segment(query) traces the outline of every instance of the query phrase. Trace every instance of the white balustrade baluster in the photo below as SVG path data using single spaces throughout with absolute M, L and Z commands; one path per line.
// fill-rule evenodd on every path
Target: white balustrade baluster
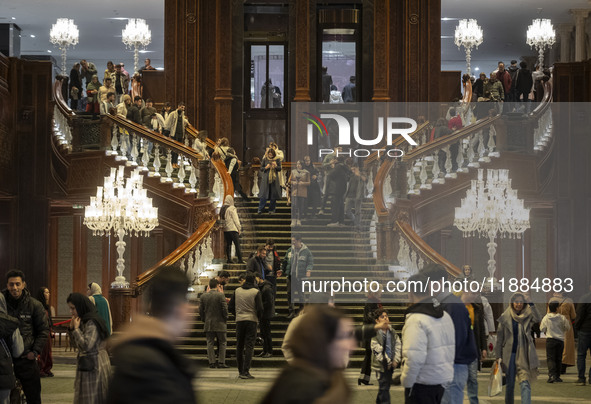
M 393 200 L 392 195 L 393 192 L 391 184 L 391 170 L 390 170 L 385 180 L 385 182 L 383 188 L 383 197 L 384 201 L 390 202 Z
M 373 170 L 370 169 L 370 171 L 368 179 L 366 185 L 366 194 L 369 198 L 373 193 L 374 182 L 373 175 Z
M 444 178 L 440 178 L 440 175 L 441 171 L 439 165 L 439 154 L 440 153 L 436 152 L 432 155 L 433 163 L 432 174 L 433 178 L 432 183 L 437 184 L 441 184 L 445 183 L 445 179 Z
M 129 134 L 126 129 L 122 129 L 121 131 L 120 129 L 120 153 L 116 158 L 116 160 L 121 161 L 127 161 L 127 155 L 129 148 L 130 144 L 129 139 Z
M 154 171 L 149 173 L 149 176 L 156 177 L 160 177 L 160 173 L 159 173 L 161 165 L 160 156 L 160 149 L 159 145 L 155 144 L 154 145 L 154 158 L 153 163 Z
M 180 264 L 180 269 L 184 272 L 186 272 L 186 269 L 185 264 L 186 258 L 184 257 L 179 260 Z
M 414 274 L 418 273 L 417 256 L 416 252 L 413 250 L 411 250 L 410 255 L 410 262 L 411 266 L 409 269 L 411 274 L 415 275 Z
M 420 173 L 419 178 L 421 181 L 420 189 L 431 189 L 432 185 L 430 183 L 426 183 L 429 177 L 427 171 L 427 165 L 428 165 L 427 161 L 422 160 L 421 165 L 421 169 Z
M 172 153 L 171 149 L 167 149 L 167 154 L 165 170 L 167 177 L 161 179 L 161 182 L 173 182 L 173 180 L 171 176 L 173 171 L 172 162 Z
M 131 159 L 131 160 L 126 163 L 126 166 L 130 166 L 134 167 L 138 165 L 137 161 L 136 161 L 139 155 L 138 148 L 138 140 L 137 135 L 133 132 L 132 139 L 132 145 L 130 153 Z
M 496 130 L 494 125 L 491 125 L 489 129 L 488 150 L 488 156 L 491 157 L 500 157 L 500 153 L 496 150 L 496 140 L 495 142 L 496 134 Z
M 141 162 L 142 160 L 142 165 L 139 167 L 141 171 L 149 171 L 148 165 L 149 165 L 150 156 L 149 147 L 149 141 L 148 143 L 145 139 L 141 139 L 143 140 L 142 145 L 143 143 L 142 152 L 142 157 Z
M 184 164 L 181 164 L 177 173 L 178 182 L 177 182 L 172 185 L 176 188 L 184 188 L 185 186 L 184 182 L 186 174 L 184 167 Z
M 450 145 L 447 145 L 444 149 L 445 154 L 446 158 L 445 166 L 446 175 L 445 173 L 445 178 L 450 178 L 454 179 L 457 178 L 457 174 L 451 169 L 453 169 L 453 165 L 450 147 Z
M 224 193 L 223 186 L 221 179 L 217 171 L 215 172 L 214 181 L 213 191 L 214 193 L 214 201 L 218 203 L 217 204 L 218 206 L 222 206 L 223 202 L 223 197 Z
M 258 197 L 259 195 L 258 176 L 258 172 L 255 172 L 254 175 L 253 182 L 252 193 L 253 197 Z
M 423 269 L 425 264 L 425 262 L 422 257 L 419 257 L 418 263 L 418 267 L 419 271 Z
M 196 170 L 195 166 L 191 163 L 190 169 L 191 173 L 189 177 L 189 183 L 191 187 L 190 189 L 185 189 L 186 194 L 187 193 L 195 193 L 197 192 L 196 187 L 197 181 Z
M 411 167 L 411 168 L 407 170 L 408 184 L 408 194 L 420 194 L 420 190 L 416 189 L 415 190 L 416 182 L 414 168 Z
M 458 155 L 456 159 L 458 169 L 455 171 L 459 173 L 464 173 L 469 171 L 468 167 L 464 167 L 464 164 L 465 160 L 464 155 L 466 152 L 466 146 L 469 142 L 469 140 L 467 139 L 461 139 L 458 144 Z
M 188 255 L 187 264 L 187 275 L 191 282 L 191 284 L 195 284 L 195 277 L 193 273 L 194 258 L 193 254 L 194 252 L 195 251 L 191 250 Z
M 116 124 L 114 124 L 112 128 L 112 132 L 111 137 L 112 135 L 111 145 L 112 151 L 108 151 L 107 150 L 106 155 L 111 155 L 115 156 L 118 154 L 117 150 L 119 145 L 119 141 L 118 136 L 119 130 Z
M 480 164 L 477 162 L 475 158 L 476 156 L 474 152 L 474 147 L 478 141 L 479 139 L 478 135 L 476 134 L 472 134 L 469 142 L 467 155 L 468 157 L 468 167 L 475 168 L 479 168 Z
M 484 135 L 482 130 L 480 131 L 479 132 L 479 145 L 478 149 L 479 157 L 478 161 L 487 163 L 491 161 L 490 157 L 487 156 L 487 151 L 486 146 L 484 143 Z

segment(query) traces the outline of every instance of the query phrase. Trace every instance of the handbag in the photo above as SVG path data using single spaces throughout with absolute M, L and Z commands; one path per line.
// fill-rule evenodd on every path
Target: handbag
M 16 328 L 11 337 L 12 341 L 11 351 L 13 359 L 14 358 L 18 358 L 23 354 L 24 350 L 24 344 L 22 336 L 20 332 L 19 328 Z
M 98 366 L 98 356 L 95 352 L 95 354 L 90 354 L 80 355 L 78 359 L 78 363 L 77 370 L 85 372 L 97 370 Z
M 497 359 L 499 360 L 495 361 L 491 369 L 491 371 L 488 386 L 488 396 L 491 397 L 498 395 L 502 392 L 503 380 L 501 367 L 500 365 L 501 359 Z

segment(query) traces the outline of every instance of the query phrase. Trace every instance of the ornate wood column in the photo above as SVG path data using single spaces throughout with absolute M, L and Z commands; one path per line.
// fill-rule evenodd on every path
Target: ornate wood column
M 295 36 L 296 40 L 295 47 L 295 95 L 293 101 L 302 101 L 307 102 L 311 101 L 310 92 L 310 4 L 310 0 L 295 0 L 294 8 L 295 10 Z
M 571 9 L 570 12 L 574 17 L 575 21 L 575 61 L 578 62 L 585 60 L 586 50 L 585 20 L 588 15 L 590 10 L 586 9 Z
M 232 0 L 216 0 L 216 49 L 215 64 L 216 68 L 215 89 L 215 138 L 226 137 L 231 138 L 231 117 L 232 95 L 231 89 L 232 79 Z
M 166 100 L 174 104 L 184 100 L 186 107 L 186 114 L 195 128 L 201 128 L 200 113 L 202 99 L 200 82 L 199 78 L 202 64 L 199 44 L 201 23 L 206 16 L 202 16 L 203 0 L 165 0 L 164 9 L 164 33 L 165 93 Z
M 389 52 L 390 48 L 390 0 L 375 0 L 374 5 L 374 26 L 373 45 L 374 49 L 373 77 L 373 92 L 372 101 L 377 102 L 386 102 L 391 100 L 389 93 L 390 89 L 390 82 L 389 78 L 390 70 L 389 60 L 390 56 Z

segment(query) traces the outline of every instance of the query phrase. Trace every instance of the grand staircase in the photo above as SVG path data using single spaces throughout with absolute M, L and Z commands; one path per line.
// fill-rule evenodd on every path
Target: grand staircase
M 375 249 L 370 230 L 374 211 L 373 202 L 369 199 L 362 204 L 362 231 L 357 233 L 352 226 L 336 228 L 326 226 L 330 220 L 330 214 L 319 215 L 302 220 L 302 227 L 290 228 L 291 210 L 285 199 L 278 201 L 275 214 L 257 215 L 258 200 L 241 201 L 239 198 L 236 203 L 241 221 L 245 227 L 241 239 L 241 243 L 244 259 L 260 245 L 264 245 L 267 239 L 273 239 L 282 259 L 291 243 L 291 235 L 297 232 L 314 255 L 314 269 L 312 277 L 316 280 L 335 280 L 343 276 L 352 281 L 369 277 L 385 276 L 389 274 L 387 266 L 377 264 L 374 255 Z M 274 352 L 273 358 L 253 358 L 253 367 L 280 366 L 286 364 L 280 349 L 288 323 L 287 285 L 285 275 L 277 280 L 276 317 L 271 321 Z M 180 349 L 203 365 L 207 364 L 206 345 L 202 321 L 197 317 L 191 322 L 189 334 L 182 341 Z M 357 324 L 362 325 L 364 301 L 344 303 L 338 303 L 335 305 Z M 238 275 L 245 270 L 245 265 L 225 264 L 224 268 L 233 276 L 225 289 L 226 297 L 231 297 L 238 285 L 237 280 Z M 227 361 L 228 365 L 235 366 L 235 348 L 236 340 L 234 319 L 231 315 L 228 324 L 228 352 L 231 356 Z M 389 305 L 390 319 L 399 331 L 402 326 L 404 307 L 400 305 Z M 363 357 L 363 349 L 359 348 L 351 358 L 351 367 L 359 367 Z M 260 346 L 255 346 L 255 355 L 261 352 Z

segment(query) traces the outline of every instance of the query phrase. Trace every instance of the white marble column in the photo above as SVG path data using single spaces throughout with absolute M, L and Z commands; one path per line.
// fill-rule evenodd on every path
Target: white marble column
M 570 12 L 573 16 L 575 20 L 575 28 L 576 32 L 575 39 L 575 61 L 577 62 L 582 61 L 586 59 L 586 51 L 585 28 L 585 20 L 589 13 L 590 9 L 571 9 Z
M 556 24 L 556 30 L 559 35 L 560 39 L 560 62 L 570 62 L 570 51 L 571 35 L 573 27 L 572 24 L 566 23 Z

